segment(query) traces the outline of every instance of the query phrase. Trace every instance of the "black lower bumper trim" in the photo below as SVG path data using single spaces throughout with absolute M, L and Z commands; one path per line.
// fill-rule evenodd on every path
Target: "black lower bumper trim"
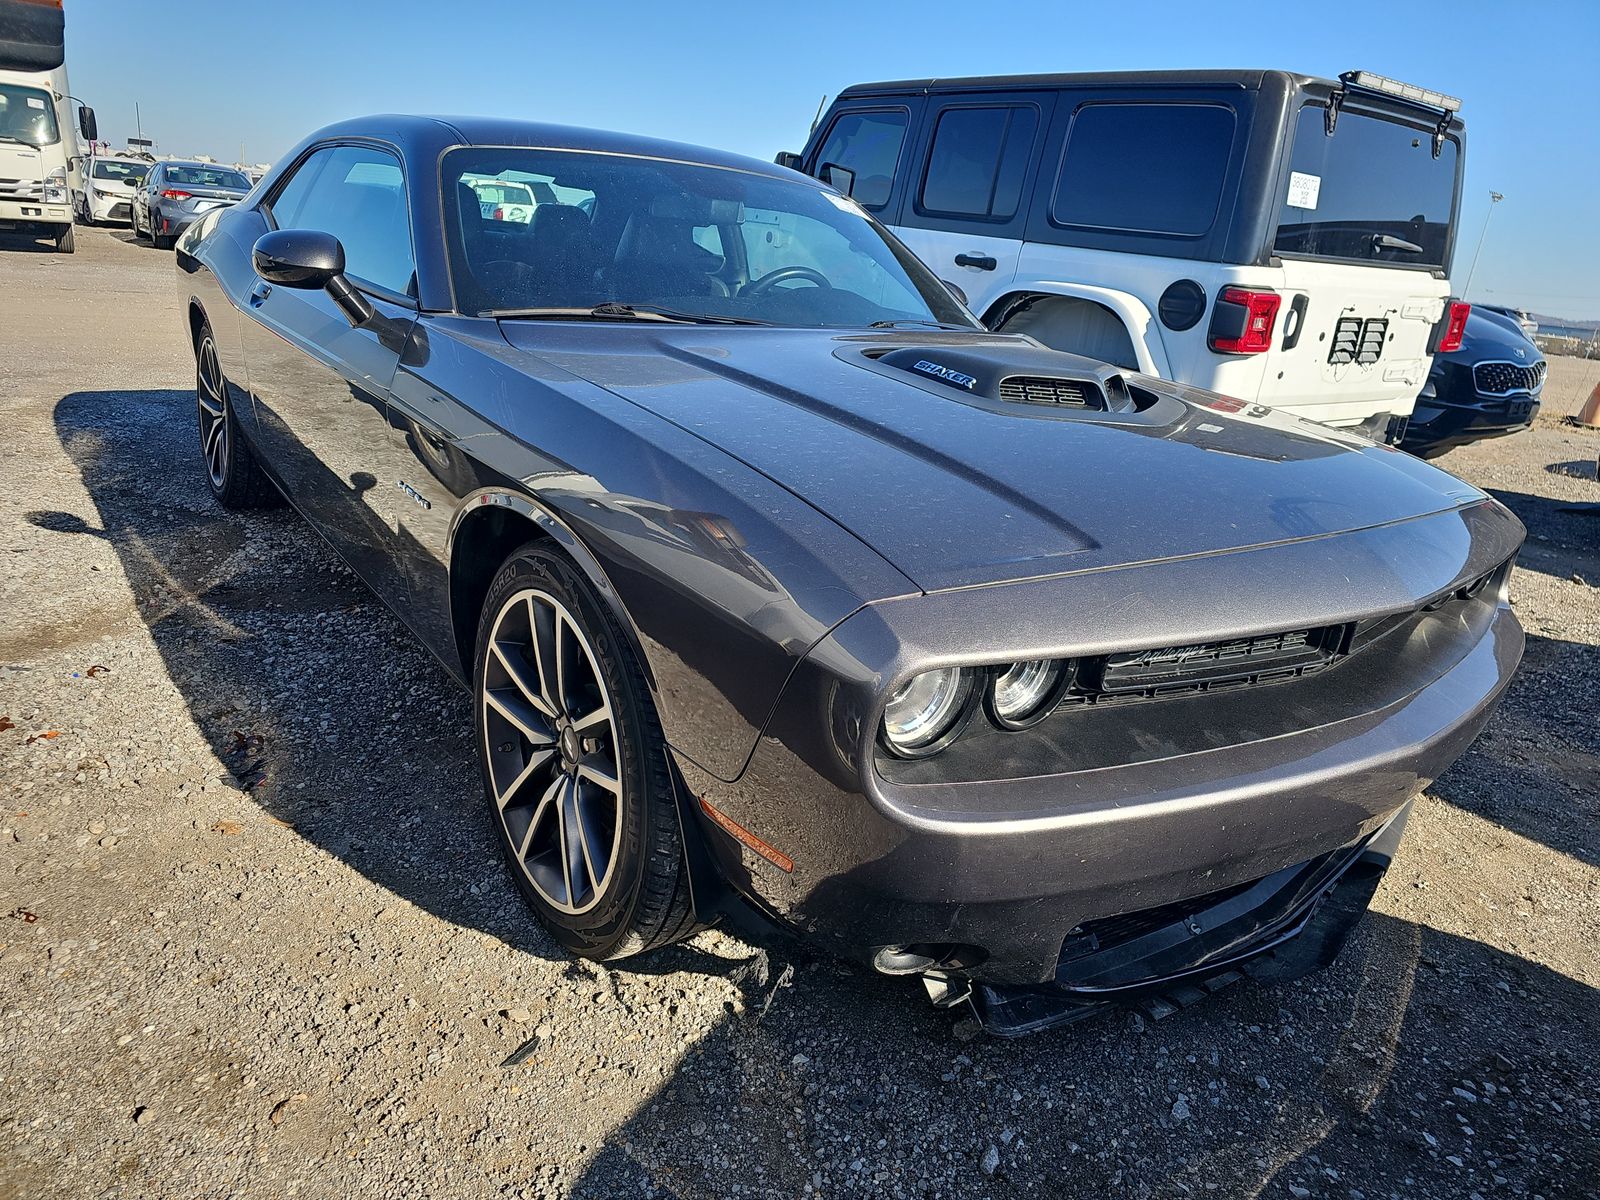
M 1409 804 L 1380 830 L 1347 847 L 1213 897 L 1201 897 L 1179 912 L 1163 908 L 1141 928 L 1137 914 L 1114 919 L 1122 935 L 1113 945 L 1094 945 L 1095 930 L 1087 925 L 1078 939 L 1068 939 L 1054 984 L 1010 987 L 977 982 L 968 999 L 984 1029 L 1000 1037 L 1017 1037 L 1080 1020 L 1113 1007 L 1131 1008 L 1155 1019 L 1166 1017 L 1247 976 L 1263 983 L 1287 982 L 1331 964 L 1365 911 L 1392 857 L 1409 811 Z

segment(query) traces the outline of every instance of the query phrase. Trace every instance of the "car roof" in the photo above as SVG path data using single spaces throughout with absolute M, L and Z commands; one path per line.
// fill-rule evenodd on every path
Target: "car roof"
M 744 170 L 794 181 L 795 173 L 761 160 L 704 147 L 628 133 L 505 118 L 464 116 L 381 114 L 341 122 L 318 131 L 307 142 L 347 136 L 379 138 L 422 153 L 426 158 L 455 146 L 504 146 L 583 150 L 669 159 Z
M 188 167 L 206 169 L 224 170 L 240 174 L 245 172 L 229 164 L 206 162 L 195 160 L 158 160 L 153 165 L 163 167 Z
M 1297 86 L 1319 85 L 1330 89 L 1338 85 L 1333 81 L 1313 76 L 1260 69 L 1223 69 L 1219 70 L 1174 70 L 1031 74 L 933 78 L 863 83 L 852 86 L 839 93 L 839 99 L 882 93 L 929 92 L 1075 87 L 1148 87 L 1233 86 L 1243 88 L 1258 88 L 1270 80 Z

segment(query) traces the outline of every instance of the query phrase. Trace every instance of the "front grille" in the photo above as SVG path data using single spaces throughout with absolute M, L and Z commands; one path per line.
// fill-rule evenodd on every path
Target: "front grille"
M 1477 363 L 1474 368 L 1474 379 L 1477 390 L 1485 395 L 1501 396 L 1523 393 L 1532 395 L 1538 393 L 1542 387 L 1547 368 L 1545 362 L 1541 361 L 1530 366 L 1516 363 L 1498 361 Z
M 1341 365 L 1353 362 L 1363 365 L 1371 365 L 1380 359 L 1388 334 L 1388 322 L 1386 318 L 1368 318 L 1344 317 L 1337 320 L 1328 360 L 1330 364 Z
M 1002 380 L 999 386 L 999 399 L 1003 401 L 1036 404 L 1047 404 L 1077 408 L 1104 408 L 1103 402 L 1094 386 L 1080 381 L 1042 377 L 1014 376 Z
M 1337 625 L 1226 641 L 1115 654 L 1100 659 L 1095 691 L 1107 695 L 1133 694 L 1150 695 L 1176 688 L 1195 691 L 1221 685 L 1259 682 L 1265 679 L 1297 676 L 1330 662 L 1346 645 L 1348 625 Z
M 0 178 L 0 200 L 43 203 L 43 184 L 36 180 Z

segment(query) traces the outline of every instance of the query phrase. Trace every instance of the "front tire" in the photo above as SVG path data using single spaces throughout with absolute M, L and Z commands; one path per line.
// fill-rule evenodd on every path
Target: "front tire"
M 58 253 L 69 254 L 75 253 L 75 232 L 74 227 L 69 225 L 56 237 L 56 249 Z
M 477 637 L 474 675 L 475 719 L 485 793 L 497 839 L 519 890 L 546 929 L 571 953 L 598 960 L 625 958 L 680 940 L 695 929 L 664 736 L 641 670 L 618 624 L 571 562 L 546 542 L 530 542 L 510 556 L 495 577 L 482 610 Z
M 277 490 L 261 469 L 252 451 L 241 436 L 212 330 L 204 319 L 196 343 L 196 383 L 198 425 L 203 465 L 212 494 L 225 509 L 243 509 L 272 506 L 280 499 Z

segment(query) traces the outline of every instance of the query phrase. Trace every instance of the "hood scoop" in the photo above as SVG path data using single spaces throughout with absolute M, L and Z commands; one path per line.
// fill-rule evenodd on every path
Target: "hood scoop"
M 931 344 L 866 349 L 861 356 L 885 374 L 890 371 L 927 389 L 947 389 L 972 402 L 988 401 L 1004 407 L 1025 406 L 1064 416 L 1074 413 L 1135 413 L 1141 406 L 1114 366 L 1024 343 L 965 345 Z

